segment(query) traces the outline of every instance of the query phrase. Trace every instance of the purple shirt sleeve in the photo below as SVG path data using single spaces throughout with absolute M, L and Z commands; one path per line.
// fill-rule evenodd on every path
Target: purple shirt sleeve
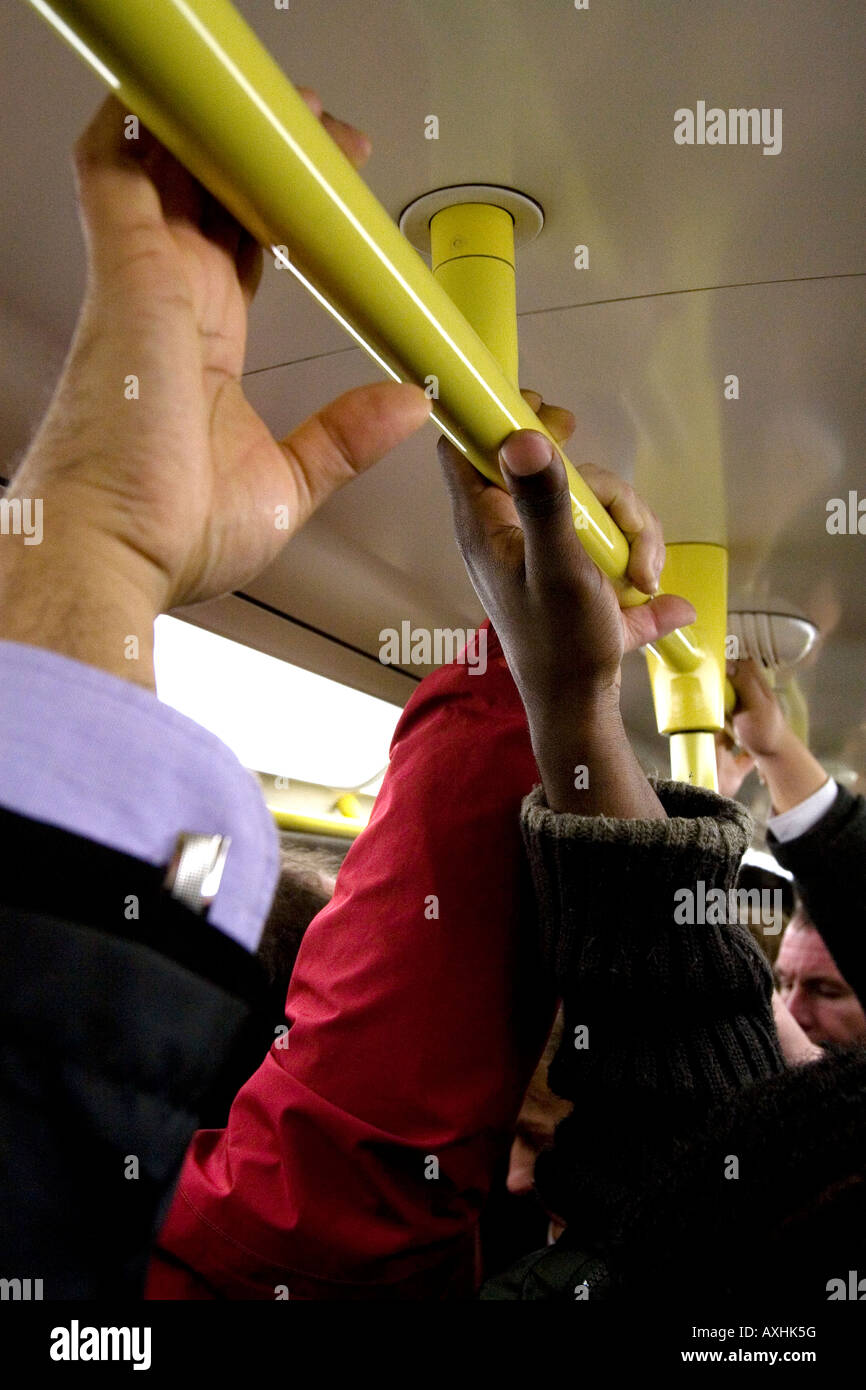
M 168 865 L 180 832 L 226 835 L 232 837 L 220 887 L 209 914 L 210 923 L 252 951 L 256 948 L 275 888 L 278 866 L 278 837 L 257 781 L 220 740 L 137 685 L 48 650 L 0 641 L 0 804 L 14 812 L 69 831 L 157 866 Z

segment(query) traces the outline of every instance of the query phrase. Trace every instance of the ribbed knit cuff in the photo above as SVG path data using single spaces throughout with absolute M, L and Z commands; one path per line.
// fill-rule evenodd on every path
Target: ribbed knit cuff
M 542 787 L 537 787 L 523 800 L 522 829 L 537 897 L 545 958 L 561 983 L 568 978 L 574 954 L 588 931 L 595 932 L 609 923 L 619 934 L 639 930 L 643 941 L 654 924 L 670 926 L 679 902 L 687 909 L 689 900 L 675 900 L 675 893 L 683 888 L 694 893 L 696 910 L 711 888 L 729 892 L 751 836 L 752 820 L 744 807 L 713 792 L 676 782 L 649 779 L 667 814 L 667 819 L 618 819 L 553 812 L 548 808 Z
M 735 923 L 729 894 L 750 835 L 751 819 L 740 805 L 710 792 L 676 783 L 653 783 L 669 819 L 619 820 L 551 813 L 539 788 L 523 801 L 522 827 L 537 895 L 545 954 L 564 1000 L 565 1036 L 548 1074 L 552 1090 L 575 1103 L 575 1115 L 559 1127 L 554 1151 L 539 1166 L 552 1208 L 568 1218 L 594 1207 L 603 1226 L 623 1199 L 639 1169 L 658 1160 L 678 1136 L 694 1128 L 708 1109 L 748 1084 L 779 1072 L 784 1066 L 772 1016 L 770 969 L 747 929 Z

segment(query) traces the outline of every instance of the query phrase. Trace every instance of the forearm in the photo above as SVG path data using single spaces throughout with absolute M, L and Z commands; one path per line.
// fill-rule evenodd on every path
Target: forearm
M 774 813 L 780 814 L 798 805 L 819 789 L 828 779 L 828 773 L 791 730 L 786 727 L 776 751 L 771 754 L 755 754 L 755 761 L 760 775 L 770 792 Z
M 0 639 L 50 650 L 153 690 L 153 624 L 159 609 L 156 576 L 149 573 L 149 563 L 106 535 L 97 534 L 63 511 L 73 503 L 51 496 L 45 500 L 45 535 L 39 547 L 10 546 L 11 537 L 4 540 L 0 552 Z
M 573 701 L 562 715 L 549 709 L 538 715 L 530 714 L 533 748 L 550 810 L 588 816 L 602 815 L 623 819 L 665 819 L 666 813 L 640 766 L 629 743 L 619 710 L 618 690 L 598 695 L 588 694 Z

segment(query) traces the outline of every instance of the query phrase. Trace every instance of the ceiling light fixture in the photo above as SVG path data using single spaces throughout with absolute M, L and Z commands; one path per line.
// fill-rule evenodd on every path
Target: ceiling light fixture
M 356 788 L 368 782 L 387 764 L 390 742 L 402 708 L 175 618 L 162 616 L 157 619 L 155 633 L 155 663 L 158 698 L 214 733 L 233 750 L 244 765 L 258 772 L 336 788 Z

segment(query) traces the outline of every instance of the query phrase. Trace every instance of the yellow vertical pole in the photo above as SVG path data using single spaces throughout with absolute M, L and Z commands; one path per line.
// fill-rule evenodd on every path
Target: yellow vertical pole
M 698 666 L 690 672 L 675 672 L 649 647 L 646 654 L 659 732 L 670 736 L 671 775 L 675 778 L 718 791 L 714 734 L 724 726 L 726 687 L 725 641 L 727 622 L 727 551 L 724 546 L 710 543 L 669 543 L 661 582 L 666 591 L 681 595 L 691 601 L 699 617 L 690 629 L 702 654 Z
M 514 224 L 510 213 L 496 205 L 476 204 L 456 204 L 438 212 L 430 222 L 432 270 L 434 275 L 513 383 L 519 383 L 515 267 Z
M 688 597 L 698 612 L 698 622 L 688 631 L 701 655 L 692 670 L 672 670 L 652 649 L 647 654 L 660 733 L 669 734 L 672 778 L 718 790 L 714 730 L 723 728 L 727 576 L 727 552 L 721 545 L 670 545 L 662 584 L 666 590 Z M 430 221 L 431 260 L 434 278 L 443 287 L 512 382 L 518 383 L 518 338 L 517 334 L 514 223 L 507 210 L 488 204 L 458 202 L 436 213 Z
M 686 782 L 713 790 L 718 790 L 716 754 L 714 733 L 706 731 L 675 732 L 670 735 L 670 757 L 671 779 Z

